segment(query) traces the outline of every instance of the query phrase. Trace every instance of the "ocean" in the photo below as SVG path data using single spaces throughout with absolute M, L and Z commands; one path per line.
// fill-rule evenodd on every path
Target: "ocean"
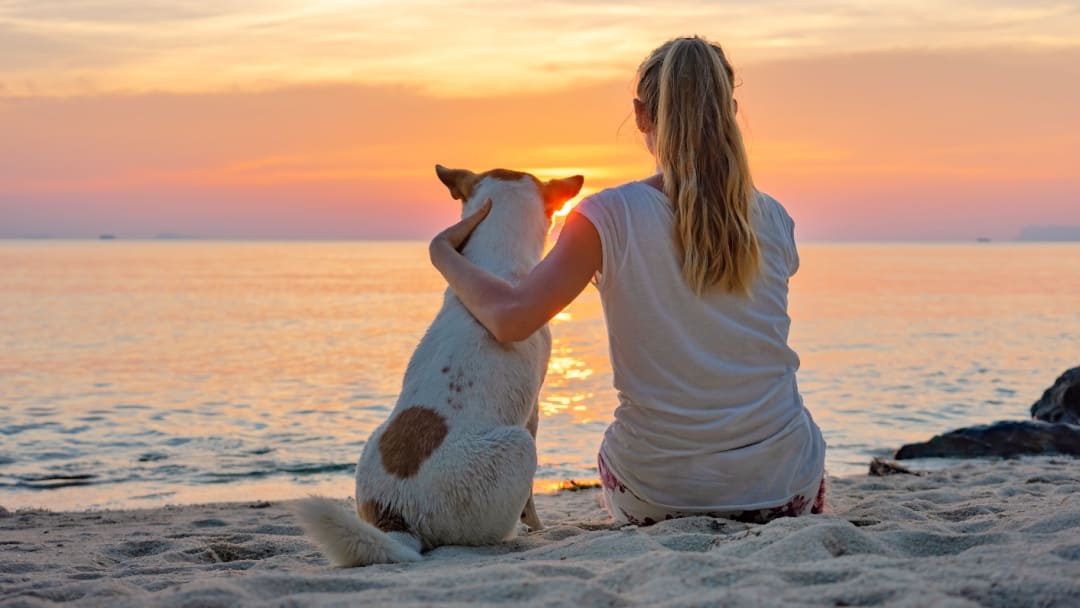
M 353 493 L 352 469 L 368 435 L 391 411 L 408 357 L 440 305 L 445 284 L 429 264 L 424 242 L 11 241 L 0 241 L 0 506 L 60 509 L 150 507 L 171 503 L 293 498 L 315 492 L 344 497 Z M 834 475 L 862 474 L 873 456 L 887 456 L 902 444 L 965 425 L 1028 417 L 1028 408 L 1064 369 L 1080 364 L 1080 244 L 809 244 L 801 245 L 802 266 L 791 285 L 792 345 L 801 356 L 800 391 L 828 441 L 827 469 Z M 563 480 L 596 478 L 595 453 L 616 404 L 598 293 L 591 287 L 552 322 L 553 352 L 541 399 L 537 489 L 553 488 Z

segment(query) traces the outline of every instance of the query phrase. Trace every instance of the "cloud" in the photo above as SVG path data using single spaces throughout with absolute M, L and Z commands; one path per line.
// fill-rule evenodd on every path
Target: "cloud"
M 156 3 L 121 0 L 62 3 L 19 0 L 0 2 L 0 29 L 10 94 L 67 94 L 87 92 L 201 91 L 270 88 L 287 84 L 321 82 L 356 82 L 370 84 L 406 84 L 443 96 L 483 96 L 571 87 L 589 81 L 629 78 L 641 58 L 665 37 L 696 32 L 721 41 L 741 64 L 789 58 L 903 48 L 951 49 L 1008 45 L 1028 48 L 1080 46 L 1080 2 L 1036 1 L 943 2 L 913 0 L 769 0 L 741 3 L 679 0 L 657 7 L 654 2 L 482 0 L 404 0 L 225 2 L 196 1 Z M 34 81 L 35 91 L 17 83 Z
M 148 235 L 169 231 L 221 236 L 358 237 L 426 237 L 451 220 L 455 210 L 431 172 L 434 162 L 480 170 L 498 166 L 536 171 L 547 177 L 583 173 L 591 190 L 646 176 L 653 168 L 629 116 L 629 83 L 621 78 L 564 89 L 487 98 L 445 98 L 416 87 L 351 84 L 296 84 L 272 90 L 0 98 L 0 236 L 44 233 L 87 236 L 110 231 Z M 737 66 L 743 83 L 737 92 L 756 184 L 781 199 L 798 220 L 801 238 L 1009 238 L 1024 224 L 1080 222 L 1080 176 L 1075 169 L 1080 146 L 1080 49 L 1019 49 L 998 47 L 973 50 L 898 50 L 774 60 Z

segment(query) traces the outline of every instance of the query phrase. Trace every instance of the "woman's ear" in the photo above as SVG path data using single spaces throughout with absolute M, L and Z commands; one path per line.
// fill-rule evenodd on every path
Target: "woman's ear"
M 633 102 L 636 124 L 638 129 L 643 133 L 649 133 L 652 129 L 652 118 L 649 114 L 648 110 L 643 102 L 639 99 L 635 98 Z

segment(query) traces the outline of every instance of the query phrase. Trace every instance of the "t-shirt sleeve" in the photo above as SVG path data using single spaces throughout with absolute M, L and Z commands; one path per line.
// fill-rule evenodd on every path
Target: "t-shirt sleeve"
M 775 211 L 774 215 L 779 221 L 778 229 L 780 229 L 784 239 L 784 249 L 788 270 L 788 276 L 791 277 L 796 273 L 800 265 L 800 261 L 795 238 L 795 223 L 793 219 L 784 207 L 774 199 L 770 198 L 773 203 Z
M 789 215 L 785 213 L 786 221 L 788 225 L 789 247 L 789 276 L 795 275 L 799 268 L 800 264 L 800 259 L 795 237 L 795 222 Z
M 602 251 L 602 270 L 596 274 L 593 281 L 597 288 L 602 290 L 615 269 L 616 252 L 616 241 L 618 233 L 616 212 L 611 202 L 613 197 L 606 192 L 599 192 L 584 199 L 572 210 L 589 220 L 598 232 L 601 241 Z

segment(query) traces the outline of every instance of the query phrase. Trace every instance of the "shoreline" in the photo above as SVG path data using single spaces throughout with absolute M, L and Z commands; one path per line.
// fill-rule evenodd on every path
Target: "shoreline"
M 144 510 L 173 507 L 236 503 L 245 504 L 231 498 L 237 495 L 255 496 L 258 501 L 285 502 L 301 499 L 314 494 L 347 500 L 351 498 L 354 482 L 351 474 L 343 478 L 312 484 L 299 483 L 294 479 L 285 480 L 271 479 L 242 482 L 207 484 L 203 486 L 182 486 L 168 493 L 161 493 L 159 484 L 154 484 L 151 489 L 137 487 L 130 488 L 127 502 L 118 504 L 110 500 L 84 506 L 71 506 L 72 498 L 62 496 L 67 492 L 82 494 L 95 487 L 91 485 L 76 485 L 44 490 L 18 490 L 0 494 L 0 508 L 9 511 L 38 511 L 71 513 L 92 512 L 96 513 Z M 598 477 L 563 478 L 534 478 L 533 491 L 535 495 L 549 495 L 601 486 Z M 961 462 L 988 464 L 995 462 L 995 458 L 921 458 L 903 461 L 904 466 L 920 473 L 928 473 L 952 467 Z M 868 460 L 861 473 L 852 473 L 849 466 L 842 469 L 843 473 L 835 475 L 826 462 L 826 472 L 829 479 L 860 478 L 865 476 L 872 460 Z M 136 493 L 145 489 L 149 493 L 144 496 Z M 59 507 L 51 507 L 50 503 L 60 503 Z M 151 504 L 139 504 L 149 500 Z
M 353 476 L 345 478 L 307 485 L 291 480 L 270 480 L 252 483 L 208 484 L 204 486 L 184 486 L 172 492 L 130 496 L 125 503 L 118 504 L 112 500 L 84 506 L 71 506 L 72 499 L 63 493 L 82 494 L 93 486 L 75 485 L 52 489 L 18 490 L 0 493 L 0 507 L 10 511 L 40 511 L 73 513 L 148 510 L 169 507 L 235 503 L 234 496 L 257 496 L 262 501 L 285 502 L 300 499 L 314 494 L 345 498 L 351 495 L 354 485 Z M 600 479 L 584 477 L 572 479 L 535 479 L 533 485 L 535 494 L 552 494 L 595 486 L 599 487 Z M 134 487 L 136 493 L 144 488 Z M 160 489 L 159 484 L 154 484 L 154 489 Z M 59 507 L 49 506 L 58 503 Z
M 586 606 L 738 604 L 771 605 L 1080 605 L 1080 459 L 1046 456 L 990 462 L 957 461 L 956 466 L 915 475 L 830 477 L 829 513 L 753 525 L 703 517 L 672 520 L 644 528 L 614 526 L 597 504 L 597 488 L 537 495 L 537 508 L 547 528 L 489 547 L 442 547 L 427 553 L 423 562 L 334 569 L 304 536 L 287 508 L 290 501 L 256 501 L 170 506 L 145 509 L 56 512 L 37 510 L 0 511 L 0 606 L 42 606 L 63 603 L 118 606 L 245 605 L 336 605 L 359 602 L 402 605 L 456 604 L 519 605 L 573 604 Z

